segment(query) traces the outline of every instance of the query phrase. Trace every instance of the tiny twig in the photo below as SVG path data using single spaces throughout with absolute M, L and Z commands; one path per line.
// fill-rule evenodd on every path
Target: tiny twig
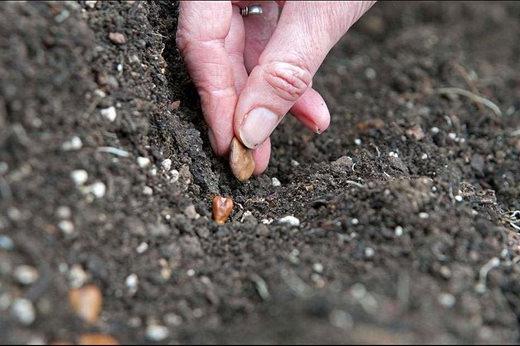
M 498 106 L 490 100 L 471 92 L 467 90 L 462 89 L 453 87 L 446 88 L 440 88 L 436 90 L 437 93 L 442 94 L 452 95 L 454 94 L 464 96 L 470 99 L 474 102 L 478 104 L 482 104 L 490 109 L 498 116 L 502 116 L 502 112 Z

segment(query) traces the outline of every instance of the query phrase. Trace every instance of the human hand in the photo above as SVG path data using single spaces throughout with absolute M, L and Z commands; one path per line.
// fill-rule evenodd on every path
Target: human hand
M 262 174 L 269 162 L 271 146 L 269 136 L 289 110 L 298 120 L 315 133 L 320 133 L 328 128 L 330 120 L 329 110 L 320 94 L 312 88 L 312 78 L 330 50 L 352 25 L 373 5 L 374 1 L 363 2 L 353 1 L 259 1 L 181 1 L 177 37 L 177 44 L 200 96 L 204 116 L 209 128 L 209 139 L 215 153 L 223 156 L 229 153 L 230 144 L 235 135 L 246 146 L 252 150 L 255 163 L 254 175 Z M 252 4 L 261 4 L 264 14 L 242 17 L 239 9 Z

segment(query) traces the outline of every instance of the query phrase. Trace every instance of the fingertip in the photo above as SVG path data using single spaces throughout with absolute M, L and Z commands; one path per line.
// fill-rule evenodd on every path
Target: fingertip
M 271 152 L 271 143 L 269 138 L 263 144 L 253 151 L 253 158 L 255 162 L 255 168 L 253 174 L 254 176 L 258 176 L 262 174 L 267 168 L 269 163 Z
M 319 134 L 323 133 L 330 125 L 330 112 L 323 98 L 318 92 L 311 88 L 309 88 L 295 104 L 290 111 L 299 121 L 312 131 Z

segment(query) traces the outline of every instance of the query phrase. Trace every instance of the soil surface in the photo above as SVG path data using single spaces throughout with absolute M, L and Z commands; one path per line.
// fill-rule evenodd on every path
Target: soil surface
M 324 95 L 332 114 L 331 128 L 320 136 L 311 134 L 289 116 L 273 135 L 273 156 L 267 173 L 244 184 L 235 181 L 225 161 L 211 154 L 198 98 L 174 43 L 178 5 L 173 2 L 79 2 L 0 2 L 0 343 L 78 342 L 79 335 L 95 332 L 112 336 L 122 343 L 399 343 L 516 343 L 520 341 L 520 211 L 520 127 L 520 3 L 381 3 L 376 5 L 333 50 L 315 78 L 314 86 Z M 70 288 L 95 284 L 103 294 L 102 316 L 92 325 L 77 318 L 67 301 Z M 236 206 L 230 222 L 220 227 L 211 220 L 211 199 L 215 194 L 232 195 Z M 296 216 L 299 226 L 278 221 L 284 216 Z M 273 186 L 272 178 L 277 178 L 282 186 Z

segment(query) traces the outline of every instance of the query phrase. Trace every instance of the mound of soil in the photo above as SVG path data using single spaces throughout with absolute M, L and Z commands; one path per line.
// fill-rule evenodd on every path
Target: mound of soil
M 0 7 L 0 343 L 26 343 L 77 342 L 81 334 L 96 332 L 112 336 L 122 343 L 300 343 L 418 343 L 519 342 L 520 292 L 520 211 L 520 116 L 519 5 L 515 3 L 472 4 L 464 3 L 382 3 L 375 6 L 332 51 L 313 83 L 327 101 L 333 115 L 330 129 L 317 137 L 288 117 L 273 136 L 273 157 L 267 173 L 242 185 L 233 178 L 225 161 L 211 154 L 198 98 L 174 43 L 178 5 L 171 1 L 77 2 L 1 2 Z M 94 284 L 103 292 L 102 316 L 92 325 L 77 317 L 67 302 L 70 288 Z M 216 194 L 233 196 L 236 207 L 229 222 L 221 227 L 211 220 L 211 199 Z M 299 218 L 300 225 L 279 222 L 285 215 Z M 277 178 L 282 186 L 273 186 L 272 178 Z

